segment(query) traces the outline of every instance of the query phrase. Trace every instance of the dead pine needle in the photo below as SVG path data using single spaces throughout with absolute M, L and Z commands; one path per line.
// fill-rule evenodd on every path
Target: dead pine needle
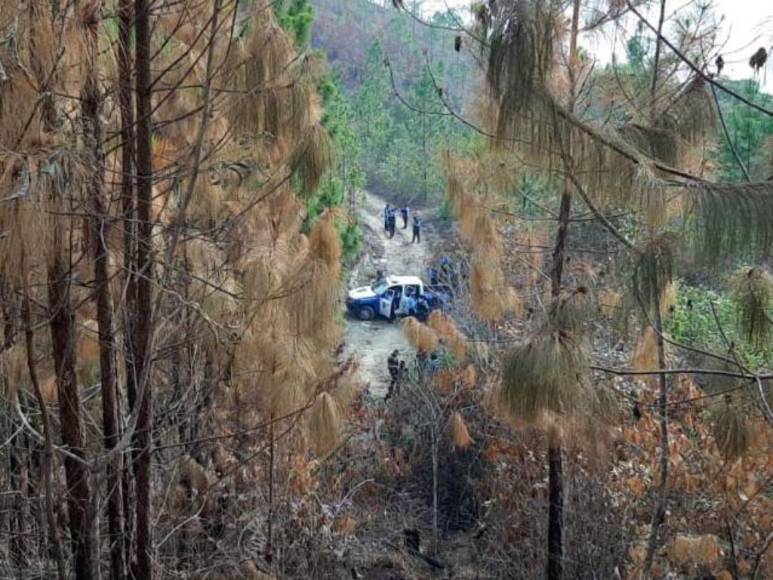
M 475 366 L 471 363 L 463 370 L 461 376 L 461 380 L 462 386 L 466 389 L 471 390 L 476 386 L 477 382 L 477 372 Z
M 743 410 L 738 408 L 728 394 L 717 412 L 713 424 L 713 433 L 719 449 L 723 457 L 727 460 L 733 460 L 743 455 L 749 447 L 750 431 L 747 419 Z
M 543 329 L 525 342 L 514 347 L 505 357 L 502 372 L 501 402 L 505 410 L 515 418 L 530 422 L 539 421 L 546 413 L 563 414 L 573 414 L 592 401 L 593 393 L 587 387 L 587 354 L 581 343 L 566 332 Z
M 309 236 L 309 243 L 310 253 L 317 258 L 323 261 L 334 274 L 337 277 L 340 267 L 342 251 L 341 246 L 340 237 L 336 228 L 334 218 L 330 213 L 323 218 L 319 220 L 312 230 Z
M 760 268 L 751 268 L 739 274 L 736 279 L 734 296 L 735 300 L 740 330 L 750 343 L 757 348 L 763 348 L 767 343 L 773 329 L 773 319 L 770 314 L 773 307 L 773 278 L 764 270 Z
M 431 313 L 428 320 L 428 325 L 443 342 L 453 354 L 457 360 L 462 360 L 466 355 L 467 348 L 465 336 L 458 328 L 452 319 L 440 311 L 436 310 Z
M 309 423 L 309 433 L 314 446 L 315 452 L 319 455 L 324 455 L 334 450 L 340 441 L 342 419 L 338 405 L 332 396 L 328 393 L 322 393 L 317 399 L 311 412 Z
M 437 334 L 429 327 L 423 324 L 413 317 L 408 317 L 403 324 L 404 331 L 410 343 L 418 350 L 427 353 L 434 352 L 437 348 L 439 340 Z
M 467 426 L 459 412 L 454 412 L 449 421 L 449 427 L 453 448 L 458 451 L 467 449 L 474 441 L 470 435 Z

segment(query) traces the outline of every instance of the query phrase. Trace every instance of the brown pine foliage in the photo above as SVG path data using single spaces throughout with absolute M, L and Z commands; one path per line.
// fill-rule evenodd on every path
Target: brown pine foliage
M 457 450 L 466 450 L 473 442 L 473 440 L 469 433 L 468 427 L 461 416 L 458 412 L 454 412 L 449 421 L 449 426 L 453 448 Z

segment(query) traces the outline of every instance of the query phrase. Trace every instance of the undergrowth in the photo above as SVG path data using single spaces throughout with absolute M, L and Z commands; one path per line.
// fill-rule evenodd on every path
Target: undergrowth
M 754 370 L 773 368 L 773 345 L 766 345 L 758 350 L 739 333 L 736 323 L 737 317 L 736 306 L 731 296 L 708 289 L 687 284 L 682 280 L 677 280 L 678 298 L 673 311 L 667 320 L 666 329 L 675 341 L 716 352 L 728 352 L 728 342 L 734 345 L 745 364 Z

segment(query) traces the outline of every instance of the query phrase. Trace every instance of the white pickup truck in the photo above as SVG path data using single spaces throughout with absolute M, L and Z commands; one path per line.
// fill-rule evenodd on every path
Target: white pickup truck
M 429 288 L 418 276 L 387 276 L 368 286 L 359 287 L 350 291 L 346 300 L 347 310 L 354 316 L 362 320 L 371 320 L 378 316 L 389 319 L 398 316 L 415 315 L 420 318 L 424 318 L 433 309 L 442 308 L 449 301 L 449 293 L 442 288 L 435 287 Z M 412 310 L 411 304 L 416 305 Z

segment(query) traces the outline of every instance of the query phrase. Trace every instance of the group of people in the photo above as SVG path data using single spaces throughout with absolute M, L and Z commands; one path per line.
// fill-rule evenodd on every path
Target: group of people
M 388 391 L 385 400 L 389 399 L 395 394 L 399 394 L 402 383 L 407 379 L 408 373 L 408 369 L 405 360 L 401 360 L 399 350 L 396 349 L 392 352 L 387 361 L 387 368 L 390 378 L 390 382 Z M 419 350 L 416 354 L 416 371 L 419 378 L 423 378 L 428 371 L 431 376 L 437 373 L 439 366 L 439 360 L 437 354 L 433 352 L 428 356 L 426 352 Z
M 396 313 L 403 299 L 406 314 L 422 319 L 426 318 L 430 308 L 425 298 L 421 296 L 414 296 L 409 288 L 404 297 L 396 294 L 393 298 L 390 320 L 394 320 Z M 387 368 L 390 379 L 389 388 L 385 400 L 387 400 L 400 391 L 401 384 L 407 380 L 408 370 L 405 360 L 401 360 L 399 350 L 393 350 L 387 361 Z M 407 229 L 411 214 L 411 210 L 407 205 L 399 208 L 386 204 L 384 211 L 384 228 L 391 240 L 395 236 L 397 213 L 399 212 L 402 219 L 402 229 Z M 416 353 L 416 372 L 421 378 L 428 370 L 432 375 L 438 370 L 439 362 L 436 352 L 429 355 L 422 351 Z M 421 243 L 422 219 L 418 212 L 414 212 L 412 218 L 412 243 Z M 384 271 L 377 272 L 379 278 L 385 277 Z
M 391 240 L 395 235 L 397 214 L 399 210 L 403 223 L 403 229 L 407 229 L 410 215 L 410 209 L 408 206 L 397 208 L 391 206 L 387 203 L 384 210 L 384 228 L 388 233 Z M 413 213 L 413 222 L 412 231 L 413 235 L 411 243 L 421 243 L 421 238 L 422 220 L 418 212 Z
M 460 288 L 461 282 L 469 278 L 469 273 L 467 264 L 464 260 L 454 263 L 449 256 L 443 256 L 437 266 L 433 265 L 427 268 L 427 274 L 430 285 L 443 285 L 451 287 L 455 291 Z
M 398 314 L 409 316 L 413 316 L 422 321 L 426 319 L 430 312 L 430 306 L 427 300 L 424 296 L 420 295 L 411 287 L 406 287 L 405 296 L 399 293 L 395 293 L 390 290 L 387 295 L 391 293 L 391 297 L 392 301 L 389 321 L 393 322 Z M 376 271 L 376 282 L 380 281 L 386 278 L 386 272 L 381 268 Z M 401 310 L 401 302 L 405 308 Z

